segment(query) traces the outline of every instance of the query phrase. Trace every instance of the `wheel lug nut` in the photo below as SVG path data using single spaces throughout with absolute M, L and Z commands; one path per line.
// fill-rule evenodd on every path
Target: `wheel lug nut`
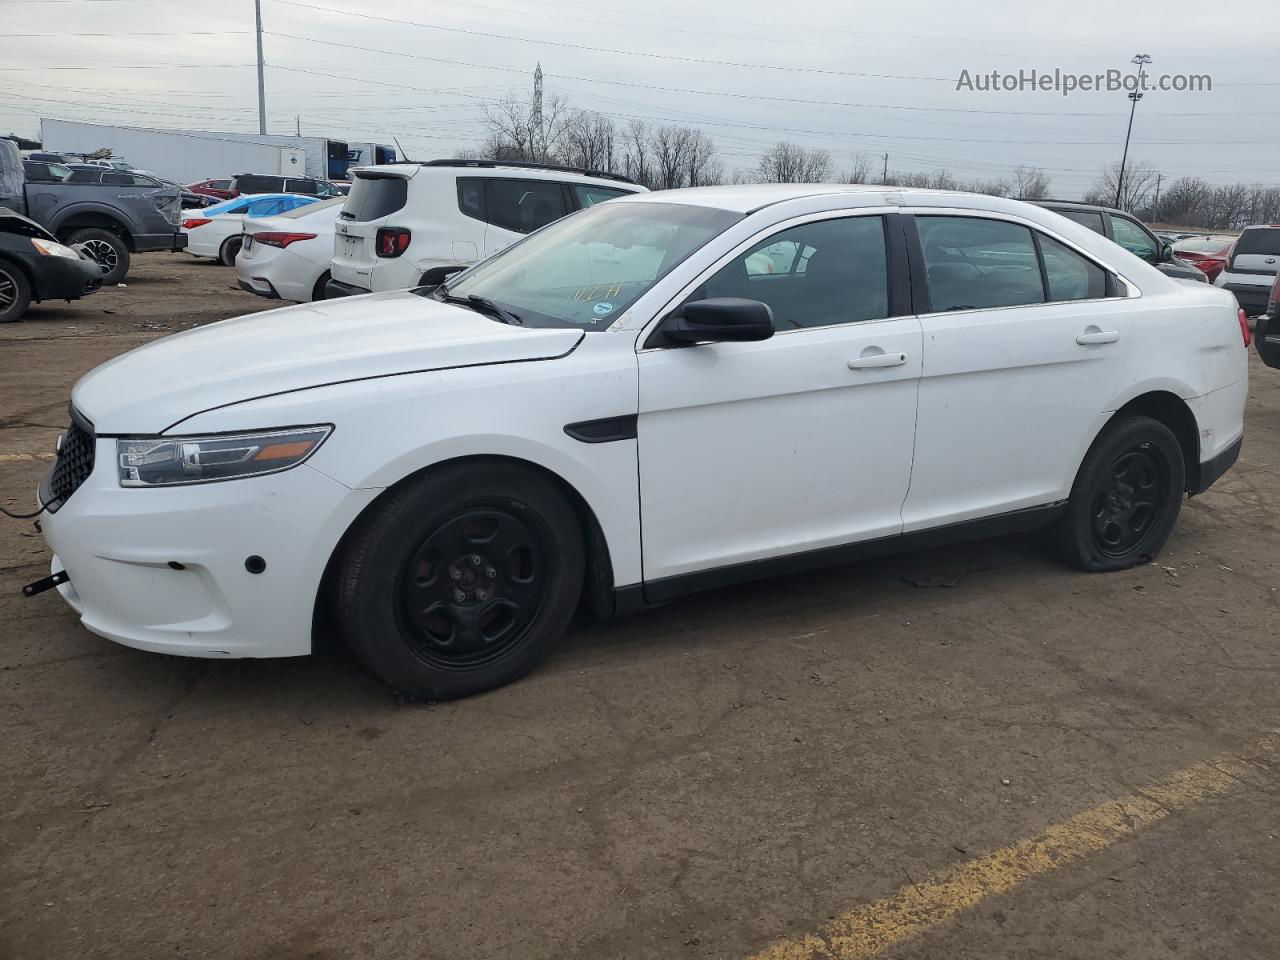
M 479 589 L 475 591 L 475 595 L 478 600 L 485 600 L 487 597 L 487 593 L 484 589 Z
M 456 581 L 461 579 L 461 571 L 453 570 L 450 575 L 452 579 Z
M 464 602 L 466 598 L 466 594 L 460 590 L 455 590 L 453 596 L 455 601 L 459 603 Z
M 471 555 L 470 561 L 473 566 L 478 566 L 482 563 L 481 558 L 477 555 Z
M 496 570 L 492 567 L 487 567 L 485 571 L 485 576 L 491 579 L 496 578 Z

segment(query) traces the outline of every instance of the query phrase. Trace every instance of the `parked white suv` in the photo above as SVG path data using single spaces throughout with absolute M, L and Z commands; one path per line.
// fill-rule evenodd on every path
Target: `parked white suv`
M 547 165 L 488 161 L 440 160 L 418 163 L 407 162 L 354 169 L 351 191 L 337 221 L 328 292 L 329 297 L 408 288 L 440 282 L 443 278 L 497 252 L 527 234 L 574 211 L 646 188 L 617 175 Z
M 155 341 L 89 372 L 72 391 L 72 421 L 39 494 L 54 572 L 26 592 L 56 587 L 92 631 L 143 650 L 208 657 L 294 656 L 311 652 L 313 618 L 331 611 L 353 650 L 386 683 L 425 699 L 458 697 L 515 679 L 551 650 L 579 606 L 601 615 L 644 608 L 707 587 L 951 540 L 1052 525 L 1060 554 L 1083 570 L 1116 570 L 1156 559 L 1174 527 L 1184 495 L 1202 492 L 1234 463 L 1242 443 L 1250 329 L 1226 291 L 1173 279 L 1088 228 L 1033 205 L 996 197 L 881 187 L 799 184 L 704 188 L 625 196 L 558 221 L 440 286 L 306 304 L 220 322 Z
M 1258 225 L 1245 228 L 1228 253 L 1226 264 L 1214 283 L 1232 292 L 1241 306 L 1250 315 L 1261 314 L 1266 310 L 1272 285 L 1280 271 L 1280 225 Z

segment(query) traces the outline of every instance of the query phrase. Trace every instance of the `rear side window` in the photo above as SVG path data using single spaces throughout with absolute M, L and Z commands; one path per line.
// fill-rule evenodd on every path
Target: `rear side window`
M 1045 295 L 1035 246 L 1030 228 L 1004 221 L 968 217 L 918 216 L 916 220 L 923 252 L 932 308 L 936 312 L 1044 303 Z
M 483 220 L 484 216 L 483 198 L 484 194 L 484 180 L 479 178 L 459 178 L 457 184 L 459 209 L 464 214 L 473 218 Z
M 65 182 L 74 183 L 101 183 L 102 172 L 98 170 L 73 169 Z
M 236 189 L 243 193 L 258 193 L 281 192 L 284 178 L 264 175 L 244 175 L 236 178 Z
M 1104 298 L 1107 291 L 1106 273 L 1103 269 L 1064 245 L 1040 233 L 1038 236 L 1050 301 L 1063 301 Z
M 511 180 L 489 179 L 486 183 L 485 210 L 487 223 L 519 233 L 529 233 L 566 215 L 567 211 L 563 192 L 560 183 L 534 180 L 515 179 Z
M 1094 211 L 1082 211 L 1066 209 L 1058 209 L 1053 211 L 1092 230 L 1101 235 L 1105 235 L 1101 213 Z
M 572 185 L 571 189 L 579 206 L 585 208 L 616 197 L 625 195 L 628 191 L 596 186 Z
M 316 182 L 311 180 L 293 179 L 286 181 L 285 188 L 285 192 L 306 195 L 316 195 L 318 191 Z
M 1243 231 L 1236 243 L 1235 255 L 1247 254 L 1280 255 L 1280 229 L 1247 229 Z
M 223 190 L 230 189 L 231 185 L 231 181 L 229 180 L 214 180 L 210 181 L 205 185 L 209 188 Z
M 290 209 L 283 198 L 274 198 L 251 201 L 245 209 L 246 215 L 254 217 L 260 217 L 273 215 L 281 212 L 286 209 Z
M 403 177 L 367 177 L 357 175 L 353 181 L 352 188 L 345 201 L 341 215 L 341 219 L 366 222 L 382 219 L 402 209 L 406 203 L 408 183 Z

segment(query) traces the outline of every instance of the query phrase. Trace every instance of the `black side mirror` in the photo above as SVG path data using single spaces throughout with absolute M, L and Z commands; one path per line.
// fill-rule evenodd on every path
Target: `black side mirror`
M 688 345 L 705 342 L 730 342 L 759 341 L 771 338 L 775 332 L 771 307 L 763 302 L 741 298 L 723 297 L 687 302 L 677 313 L 669 316 L 660 329 L 665 343 Z
M 1173 258 L 1173 245 L 1167 240 L 1160 240 L 1160 248 L 1157 262 L 1165 263 L 1172 262 Z
M 1256 318 L 1253 336 L 1259 355 L 1265 364 L 1270 367 L 1280 369 L 1280 317 L 1264 315 Z

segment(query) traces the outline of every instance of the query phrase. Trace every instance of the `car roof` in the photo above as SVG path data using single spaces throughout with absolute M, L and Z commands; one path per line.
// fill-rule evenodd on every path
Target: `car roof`
M 632 192 L 646 192 L 646 188 L 627 179 L 614 176 L 598 176 L 564 167 L 511 164 L 507 165 L 499 162 L 475 162 L 459 161 L 455 163 L 401 161 L 396 163 L 361 166 L 349 170 L 353 177 L 395 177 L 410 179 L 420 176 L 441 175 L 451 177 L 521 179 L 589 184 Z

